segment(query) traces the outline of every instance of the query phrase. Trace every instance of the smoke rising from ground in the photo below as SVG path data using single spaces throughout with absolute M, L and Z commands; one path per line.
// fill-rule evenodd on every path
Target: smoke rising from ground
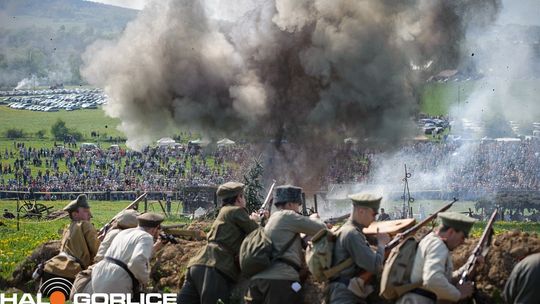
M 129 147 L 137 149 L 182 127 L 197 130 L 210 137 L 235 136 L 266 142 L 275 139 L 277 153 L 290 160 L 295 155 L 287 155 L 281 143 L 285 140 L 300 146 L 311 145 L 315 148 L 341 141 L 350 136 L 361 138 L 372 137 L 392 141 L 410 133 L 412 128 L 410 119 L 417 109 L 417 89 L 425 74 L 456 66 L 459 62 L 461 42 L 467 27 L 471 22 L 480 23 L 491 21 L 498 7 L 498 1 L 440 1 L 414 0 L 397 3 L 393 1 L 297 0 L 273 0 L 242 1 L 234 4 L 236 14 L 229 11 L 221 17 L 215 1 L 163 0 L 148 3 L 118 41 L 96 43 L 85 52 L 82 74 L 91 84 L 103 87 L 110 100 L 105 110 L 109 116 L 121 118 L 121 129 L 126 133 Z M 412 71 L 413 64 L 423 66 L 432 63 L 421 72 Z M 325 158 L 314 158 L 323 163 Z

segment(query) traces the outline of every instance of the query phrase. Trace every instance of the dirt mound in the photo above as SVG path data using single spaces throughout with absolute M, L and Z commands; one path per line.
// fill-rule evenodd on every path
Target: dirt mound
M 188 227 L 187 229 L 190 230 L 200 230 L 205 232 L 205 233 L 209 232 L 210 228 L 211 228 L 212 222 L 206 221 L 195 221 L 197 222 L 192 222 Z
M 484 298 L 489 298 L 487 303 L 498 299 L 511 272 L 514 267 L 521 259 L 529 254 L 540 251 L 540 242 L 536 233 L 531 234 L 524 232 L 513 231 L 502 233 L 494 236 L 493 242 L 483 265 L 479 266 L 475 278 L 480 295 Z M 464 245 L 457 248 L 453 253 L 453 262 L 456 269 L 466 263 L 467 259 L 474 249 L 479 239 L 467 239 Z
M 17 266 L 12 275 L 12 279 L 8 283 L 9 286 L 17 288 L 26 292 L 36 292 L 38 287 L 36 283 L 32 278 L 32 275 L 38 264 L 44 262 L 58 254 L 60 249 L 60 241 L 50 241 L 43 244 L 32 252 L 31 256 Z
M 180 289 L 183 283 L 186 267 L 190 259 L 198 252 L 200 248 L 206 244 L 206 241 L 188 241 L 179 239 L 177 244 L 168 244 L 156 254 L 152 261 L 151 277 L 153 290 L 176 292 Z

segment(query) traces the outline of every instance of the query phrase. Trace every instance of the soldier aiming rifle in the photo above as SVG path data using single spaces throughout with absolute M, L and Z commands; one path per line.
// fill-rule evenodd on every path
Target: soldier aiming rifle
M 111 229 L 113 224 L 119 215 L 123 213 L 126 210 L 132 209 L 137 210 L 139 202 L 145 198 L 146 198 L 147 194 L 146 192 L 145 192 L 137 198 L 135 200 L 122 210 L 98 231 L 98 238 L 99 240 L 103 240 L 108 231 Z

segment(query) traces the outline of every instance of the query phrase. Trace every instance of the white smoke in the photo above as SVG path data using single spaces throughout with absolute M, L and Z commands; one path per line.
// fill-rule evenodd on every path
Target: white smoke
M 30 76 L 32 77 L 22 79 L 22 80 L 18 82 L 17 86 L 15 88 L 16 90 L 29 89 L 33 89 L 39 86 L 40 84 L 38 77 L 34 75 Z

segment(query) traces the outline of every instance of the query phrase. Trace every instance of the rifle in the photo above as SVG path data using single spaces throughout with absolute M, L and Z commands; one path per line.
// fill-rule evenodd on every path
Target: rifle
M 388 257 L 392 249 L 399 245 L 402 241 L 415 234 L 418 230 L 432 221 L 437 217 L 438 213 L 443 212 L 447 210 L 459 199 L 453 197 L 453 201 L 447 204 L 414 226 L 406 230 L 402 233 L 397 234 L 385 247 L 385 253 L 384 260 Z M 359 276 L 366 282 L 370 282 L 374 274 L 369 272 L 362 272 Z
M 490 245 L 493 233 L 493 224 L 498 213 L 498 208 L 496 208 L 492 214 L 486 226 L 480 239 L 466 263 L 465 270 L 460 276 L 458 284 L 462 285 L 466 282 L 472 280 L 471 275 L 474 271 L 477 261 L 480 255 L 484 257 L 486 256 Z
M 341 216 L 331 218 L 324 220 L 324 223 L 328 224 L 332 224 L 333 225 L 339 222 L 341 222 L 349 218 L 351 214 L 349 213 L 346 214 Z
M 438 213 L 443 212 L 447 210 L 459 199 L 453 197 L 453 201 L 447 204 L 414 226 L 406 230 L 402 233 L 396 235 L 385 247 L 385 256 L 387 256 L 393 248 L 397 246 L 401 241 L 413 235 L 421 228 L 432 221 L 437 217 Z
M 126 210 L 133 209 L 137 209 L 138 205 L 138 203 L 142 200 L 148 195 L 145 191 L 144 193 L 137 198 L 131 203 L 129 205 L 119 212 L 106 224 L 98 231 L 98 238 L 102 241 L 106 234 L 110 229 L 114 221 L 118 215 L 122 212 Z
M 273 182 L 266 196 L 264 201 L 259 210 L 259 214 L 262 216 L 263 216 L 265 211 L 266 211 L 270 212 L 271 210 L 273 198 L 273 191 L 276 184 L 276 182 L 274 179 Z M 262 217 L 261 220 L 261 226 L 265 225 L 264 224 L 264 217 Z

